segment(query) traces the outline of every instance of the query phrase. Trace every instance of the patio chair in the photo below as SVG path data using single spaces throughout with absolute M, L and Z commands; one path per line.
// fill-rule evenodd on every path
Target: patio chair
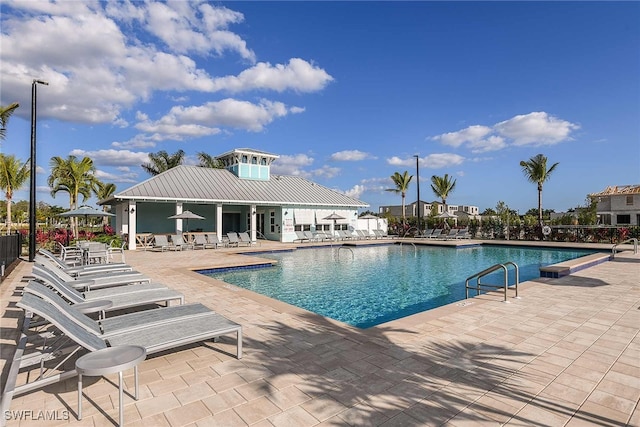
M 319 241 L 318 240 L 310 230 L 305 230 L 307 231 L 303 231 L 304 236 L 309 240 L 309 242 L 315 241 Z
M 242 232 L 238 233 L 239 242 L 248 246 L 252 246 L 254 244 L 253 243 L 250 236 L 249 236 L 247 232 Z
M 310 242 L 310 240 L 305 234 L 303 231 L 295 231 L 297 238 L 293 240 L 294 243 L 298 241 L 302 243 L 303 242 L 308 241 L 306 242 Z
M 106 264 L 108 259 L 107 246 L 105 243 L 95 242 L 89 242 L 85 251 L 85 264 Z
M 457 239 L 470 239 L 471 237 L 468 228 L 459 229 L 455 237 Z
M 156 250 L 160 249 L 161 252 L 164 252 L 166 250 L 170 250 L 172 249 L 170 244 L 169 243 L 168 236 L 166 235 L 161 234 L 159 235 L 154 235 L 153 238 L 154 240 L 153 245 L 151 248 L 152 250 Z
M 120 246 L 117 245 L 115 240 L 112 240 L 107 248 L 107 265 L 110 265 L 115 258 L 115 254 L 120 254 L 121 262 L 117 264 L 125 264 L 125 250 L 126 242 L 123 241 Z
M 458 230 L 456 229 L 451 229 L 446 235 L 440 236 L 446 240 L 455 239 L 457 234 L 458 234 Z
M 431 234 L 433 233 L 434 229 L 426 229 L 421 233 L 419 233 L 418 237 L 423 238 L 430 238 Z
M 216 248 L 216 244 L 215 243 L 211 243 L 207 240 L 207 236 L 204 234 L 195 234 L 194 239 L 193 248 L 196 249 L 200 248 L 203 249 L 212 248 Z
M 222 247 L 226 247 L 227 245 L 220 237 L 215 231 L 214 233 L 207 233 L 207 239 L 209 243 L 209 244 L 214 245 L 213 247 L 217 249 L 217 248 Z
M 133 269 L 130 265 L 123 263 L 115 263 L 96 265 L 92 265 L 70 266 L 61 260 L 48 250 L 41 248 L 35 256 L 36 262 L 43 263 L 48 263 L 48 265 L 57 267 L 73 277 L 77 277 L 99 273 L 125 271 L 132 271 Z
M 112 302 L 111 307 L 105 309 L 105 311 L 111 311 L 126 308 L 152 304 L 163 303 L 167 306 L 170 301 L 179 301 L 180 305 L 184 303 L 184 295 L 161 284 L 153 284 L 149 283 L 102 289 L 91 291 L 80 292 L 68 283 L 63 281 L 52 275 L 45 270 L 34 268 L 33 275 L 37 281 L 51 288 L 72 304 L 86 303 L 91 301 L 108 300 Z
M 440 238 L 442 234 L 443 230 L 441 229 L 434 229 L 432 233 L 428 236 L 429 239 L 433 239 Z
M 170 248 L 172 245 L 174 249 L 177 250 L 189 249 L 193 249 L 193 245 L 190 243 L 186 242 L 183 235 L 181 234 L 173 234 L 169 237 L 171 237 Z
M 34 274 L 44 269 L 49 273 L 57 277 L 62 281 L 70 283 L 74 288 L 82 290 L 92 290 L 102 288 L 127 285 L 138 283 L 147 283 L 152 282 L 150 278 L 138 272 L 123 272 L 103 273 L 75 278 L 56 268 L 50 268 L 45 265 L 35 263 L 33 266 L 32 271 Z
M 242 358 L 242 326 L 212 311 L 195 317 L 142 326 L 133 330 L 114 333 L 104 338 L 96 331 L 93 325 L 86 324 L 86 328 L 72 321 L 57 307 L 35 295 L 26 293 L 16 305 L 25 310 L 24 326 L 15 355 L 10 366 L 7 384 L 3 391 L 3 408 L 8 409 L 8 403 L 14 395 L 23 394 L 72 377 L 78 374 L 75 369 L 63 370 L 64 361 L 83 348 L 90 351 L 122 345 L 135 345 L 144 347 L 147 354 L 176 349 L 182 346 L 214 339 L 223 335 L 236 334 L 236 358 Z M 60 344 L 60 340 L 50 340 L 35 348 L 27 345 L 29 334 L 28 328 L 34 315 L 40 316 L 58 330 L 70 345 Z M 24 376 L 28 382 L 16 387 L 16 380 L 20 369 L 34 366 L 41 374 Z M 46 361 L 56 361 L 61 358 L 51 373 L 42 369 Z

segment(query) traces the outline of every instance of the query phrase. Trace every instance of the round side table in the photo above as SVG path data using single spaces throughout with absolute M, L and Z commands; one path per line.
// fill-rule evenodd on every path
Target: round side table
M 82 420 L 82 376 L 101 376 L 114 373 L 118 373 L 119 377 L 119 426 L 124 425 L 123 406 L 123 371 L 134 368 L 135 392 L 135 399 L 138 400 L 138 364 L 146 358 L 146 349 L 139 346 L 130 346 L 126 345 L 106 348 L 95 351 L 82 356 L 76 362 L 76 370 L 78 374 L 78 420 Z

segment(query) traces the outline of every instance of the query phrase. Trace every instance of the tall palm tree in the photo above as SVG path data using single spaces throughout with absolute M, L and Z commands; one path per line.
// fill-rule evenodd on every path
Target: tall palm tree
M 396 194 L 400 193 L 402 200 L 402 216 L 403 226 L 406 222 L 405 213 L 405 201 L 406 193 L 408 189 L 413 176 L 408 174 L 408 171 L 405 171 L 402 175 L 398 172 L 396 172 L 390 177 L 394 184 L 396 188 L 386 189 L 386 191 L 390 191 L 396 193 Z
M 7 234 L 10 233 L 12 218 L 11 207 L 14 191 L 20 189 L 30 177 L 30 161 L 28 160 L 23 163 L 13 155 L 5 155 L 0 152 L 0 188 L 5 192 L 7 211 L 6 225 L 7 227 Z
M 456 185 L 456 180 L 451 178 L 447 173 L 442 177 L 434 175 L 431 178 L 431 188 L 435 195 L 441 199 L 444 206 L 444 212 L 448 211 L 447 210 L 446 201 L 448 197 L 453 191 Z
M 6 136 L 6 129 L 8 121 L 11 116 L 20 105 L 16 102 L 15 102 L 7 106 L 0 106 L 0 140 L 4 140 Z
M 109 198 L 115 193 L 116 189 L 116 185 L 113 183 L 106 183 L 98 182 L 97 190 L 96 195 L 99 200 L 104 200 Z M 104 212 L 107 212 L 110 207 L 109 205 L 103 205 L 102 207 Z M 103 216 L 103 225 L 106 225 L 108 222 L 108 218 Z
M 204 152 L 198 152 L 197 155 L 200 163 L 197 166 L 217 169 L 224 169 L 224 164 L 220 161 L 214 157 Z
M 551 167 L 547 169 L 547 157 L 541 154 L 539 154 L 526 161 L 521 161 L 520 165 L 528 181 L 537 184 L 538 196 L 538 222 L 541 227 L 543 223 L 542 196 L 543 184 L 549 179 L 551 174 L 560 163 L 554 163 Z
M 149 153 L 150 162 L 142 164 L 141 167 L 147 172 L 153 176 L 157 175 L 165 171 L 180 165 L 183 164 L 185 153 L 182 149 L 171 155 L 166 152 L 167 151 L 162 150 L 156 153 Z
M 48 185 L 52 188 L 51 194 L 54 198 L 57 193 L 61 191 L 69 194 L 70 204 L 70 209 L 74 209 L 78 207 L 78 200 L 79 196 L 83 196 L 83 201 L 91 197 L 91 194 L 98 191 L 98 179 L 94 176 L 95 170 L 92 159 L 85 157 L 79 161 L 76 156 L 70 155 L 66 159 L 56 156 L 50 159 L 51 173 L 48 179 Z M 77 217 L 72 220 L 74 235 L 78 235 Z

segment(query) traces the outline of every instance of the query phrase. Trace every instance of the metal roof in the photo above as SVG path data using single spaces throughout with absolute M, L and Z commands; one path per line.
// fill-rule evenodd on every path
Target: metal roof
M 269 181 L 241 179 L 227 169 L 218 169 L 181 165 L 164 172 L 114 195 L 110 200 L 182 201 L 189 202 L 235 204 L 279 205 L 323 206 L 360 208 L 370 206 L 366 203 L 298 176 L 272 175 Z

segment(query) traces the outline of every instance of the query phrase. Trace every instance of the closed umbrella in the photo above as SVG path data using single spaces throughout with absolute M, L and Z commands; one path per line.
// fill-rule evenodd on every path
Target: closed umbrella
M 333 226 L 331 231 L 332 237 L 333 238 L 335 233 L 336 223 L 336 221 L 342 219 L 346 219 L 346 218 L 342 216 L 337 214 L 335 212 L 330 215 L 326 217 L 322 218 L 325 220 L 332 220 L 333 222 Z
M 188 224 L 189 220 L 192 219 L 196 219 L 201 220 L 205 219 L 205 218 L 192 212 L 188 210 L 186 210 L 179 214 L 173 215 L 168 217 L 168 219 L 182 219 L 186 220 L 186 224 L 185 231 L 187 232 L 189 231 Z

